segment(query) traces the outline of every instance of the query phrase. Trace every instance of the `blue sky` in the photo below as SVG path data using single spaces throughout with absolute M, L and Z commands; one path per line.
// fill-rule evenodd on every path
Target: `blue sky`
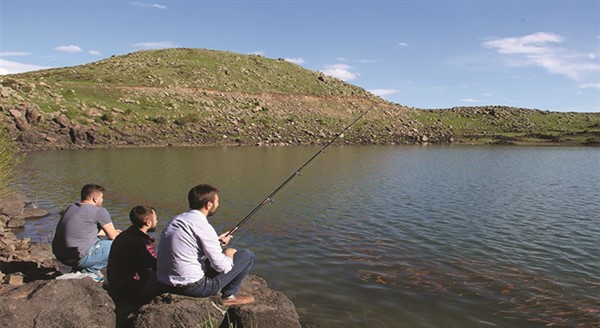
M 284 58 L 311 70 L 320 71 L 368 90 L 392 102 L 419 108 L 447 108 L 457 106 L 502 105 L 557 111 L 600 112 L 600 0 L 536 1 L 442 1 L 251 1 L 109 1 L 0 0 L 0 75 L 44 68 L 72 66 L 144 49 L 179 47 L 215 49 L 247 54 L 260 54 L 269 58 Z

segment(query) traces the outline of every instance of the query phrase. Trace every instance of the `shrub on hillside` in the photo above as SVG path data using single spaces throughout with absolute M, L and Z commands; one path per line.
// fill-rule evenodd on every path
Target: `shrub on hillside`
M 18 149 L 6 131 L 2 128 L 0 128 L 0 197 L 5 196 L 9 191 L 9 187 L 8 185 L 12 180 L 14 176 L 13 174 L 13 170 L 16 165 L 21 157 L 18 152 Z
M 198 123 L 201 119 L 199 114 L 195 113 L 188 113 L 182 117 L 178 118 L 173 122 L 176 124 L 182 126 L 189 124 L 191 124 Z

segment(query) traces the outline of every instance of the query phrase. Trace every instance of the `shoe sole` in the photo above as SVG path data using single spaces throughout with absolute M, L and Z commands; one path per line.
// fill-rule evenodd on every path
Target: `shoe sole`
M 242 301 L 238 301 L 230 302 L 222 301 L 223 305 L 226 306 L 231 306 L 247 304 L 251 303 L 255 301 L 254 299 L 249 299 L 251 300 Z

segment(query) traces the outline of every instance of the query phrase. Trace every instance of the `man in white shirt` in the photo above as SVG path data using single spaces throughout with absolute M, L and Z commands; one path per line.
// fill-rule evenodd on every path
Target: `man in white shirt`
M 218 190 L 210 185 L 202 184 L 192 188 L 188 194 L 188 199 L 190 210 L 175 217 L 168 222 L 161 235 L 158 251 L 157 278 L 160 283 L 170 287 L 173 293 L 195 297 L 208 297 L 216 294 L 221 291 L 223 304 L 227 306 L 245 304 L 255 301 L 252 296 L 238 294 L 242 281 L 250 271 L 255 255 L 247 249 L 238 250 L 229 248 L 222 251 L 221 244 L 227 245 L 233 236 L 224 234 L 218 236 L 214 228 L 209 223 L 207 218 L 215 213 L 219 205 Z

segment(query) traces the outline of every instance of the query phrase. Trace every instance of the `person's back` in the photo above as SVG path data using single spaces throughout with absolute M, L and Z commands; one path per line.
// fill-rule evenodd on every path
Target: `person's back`
M 147 233 L 155 231 L 158 221 L 156 214 L 153 208 L 149 206 L 135 206 L 130 212 L 131 226 L 116 237 L 112 244 L 109 255 L 107 271 L 108 291 L 115 304 L 115 311 L 117 323 L 117 327 L 129 326 L 131 318 L 130 314 L 138 310 L 140 306 L 149 301 L 161 292 L 161 286 L 156 279 L 156 254 L 154 248 L 154 238 L 150 237 Z
M 154 295 L 152 283 L 156 282 L 156 269 L 157 261 L 153 238 L 146 234 L 155 230 L 158 221 L 154 209 L 148 206 L 135 206 L 130 213 L 132 224 L 128 229 L 119 234 L 112 244 L 108 261 L 107 278 L 112 295 L 123 300 L 133 302 L 143 302 Z
M 90 204 L 75 203 L 69 206 L 65 211 L 56 228 L 55 236 L 52 242 L 52 248 L 53 252 L 59 261 L 64 264 L 70 266 L 75 266 L 80 258 L 84 257 L 89 250 L 96 242 L 100 226 L 111 222 L 110 216 L 107 209 Z
M 96 274 L 98 282 L 102 280 L 100 270 L 106 267 L 111 243 L 120 231 L 115 229 L 107 210 L 102 207 L 103 203 L 104 188 L 94 184 L 88 184 L 81 189 L 81 201 L 70 206 L 66 209 L 58 222 L 52 244 L 53 253 L 60 262 L 72 268 L 72 273 L 77 271 Z M 108 239 L 99 239 L 98 234 L 102 230 Z
M 158 281 L 168 287 L 170 292 L 195 297 L 208 297 L 221 292 L 223 305 L 239 305 L 253 302 L 254 298 L 250 295 L 238 294 L 243 280 L 250 271 L 255 257 L 253 253 L 246 249 L 237 250 L 230 247 L 223 252 L 220 243 L 220 238 L 225 246 L 233 236 L 224 234 L 219 237 L 213 227 L 208 223 L 207 218 L 215 213 L 219 205 L 218 190 L 210 185 L 198 185 L 188 192 L 189 211 L 181 214 L 169 221 L 162 233 L 158 251 L 157 277 Z
M 156 266 L 156 256 L 153 244 L 154 239 L 144 235 L 136 227 L 131 227 L 119 234 L 112 244 L 107 267 L 107 277 L 111 289 L 124 298 L 138 299 L 141 295 L 138 293 L 142 290 L 150 275 L 155 274 Z

